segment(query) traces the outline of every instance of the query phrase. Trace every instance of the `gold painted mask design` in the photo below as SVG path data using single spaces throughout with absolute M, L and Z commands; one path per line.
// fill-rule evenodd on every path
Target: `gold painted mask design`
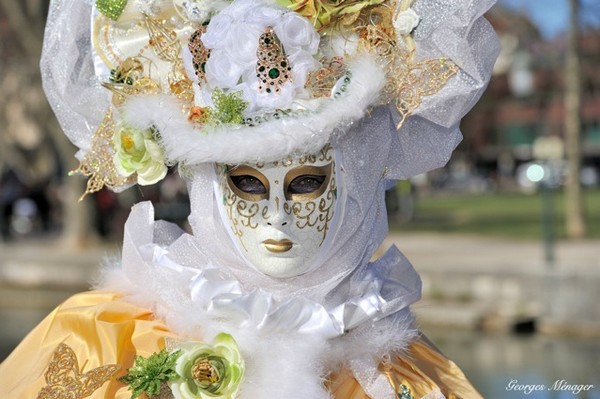
M 285 278 L 297 276 L 305 273 L 311 269 L 328 234 L 334 216 L 337 197 L 337 190 L 334 151 L 330 146 L 326 146 L 317 154 L 268 163 L 236 165 L 218 165 L 218 172 L 220 179 L 218 194 L 222 200 L 222 213 L 237 246 L 244 257 L 257 269 L 267 275 L 277 278 Z

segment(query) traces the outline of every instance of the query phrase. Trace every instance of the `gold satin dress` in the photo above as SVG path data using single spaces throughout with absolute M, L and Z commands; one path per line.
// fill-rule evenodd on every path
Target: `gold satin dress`
M 133 365 L 135 355 L 146 357 L 163 349 L 167 338 L 178 339 L 161 320 L 155 318 L 152 312 L 123 300 L 120 294 L 98 291 L 91 291 L 72 296 L 52 312 L 32 331 L 0 366 L 0 399 L 61 399 L 108 398 L 131 399 L 131 392 L 126 385 L 117 380 Z M 396 391 L 402 386 L 408 388 L 413 398 L 436 397 L 435 392 L 440 392 L 448 399 L 474 399 L 482 397 L 472 386 L 458 367 L 422 340 L 418 340 L 409 347 L 407 354 L 393 356 L 383 371 Z M 349 371 L 342 371 L 329 375 L 326 384 L 334 399 L 369 399 Z

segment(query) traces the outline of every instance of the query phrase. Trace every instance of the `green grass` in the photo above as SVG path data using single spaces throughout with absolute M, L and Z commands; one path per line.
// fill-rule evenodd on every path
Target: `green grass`
M 410 222 L 396 223 L 391 222 L 390 227 L 393 231 L 408 232 L 422 231 L 475 234 L 533 239 L 542 238 L 542 218 L 543 198 L 540 193 L 532 194 L 510 193 L 496 193 L 492 194 L 453 194 L 422 196 L 416 199 L 414 220 Z M 600 190 L 584 190 L 585 218 L 587 225 L 587 238 L 600 238 Z M 565 238 L 564 210 L 565 206 L 564 194 L 560 191 L 555 191 L 552 196 L 550 208 L 554 211 L 553 219 L 554 235 L 558 238 Z

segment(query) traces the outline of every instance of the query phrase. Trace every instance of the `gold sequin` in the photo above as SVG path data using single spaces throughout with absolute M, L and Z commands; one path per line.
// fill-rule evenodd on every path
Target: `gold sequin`
M 113 139 L 115 124 L 112 117 L 112 109 L 109 109 L 100 125 L 94 134 L 92 141 L 92 148 L 84 157 L 77 169 L 69 173 L 70 175 L 78 173 L 88 177 L 86 192 L 80 197 L 80 202 L 87 195 L 99 191 L 105 186 L 112 188 L 124 187 L 135 183 L 135 176 L 125 177 L 121 176 L 117 171 L 113 161 L 115 150 L 113 144 Z
M 102 366 L 85 373 L 81 373 L 79 367 L 77 358 L 75 352 L 67 345 L 61 342 L 55 351 L 49 363 L 45 375 L 46 386 L 40 390 L 37 399 L 81 399 L 89 397 L 105 383 L 116 374 L 120 367 L 115 364 Z

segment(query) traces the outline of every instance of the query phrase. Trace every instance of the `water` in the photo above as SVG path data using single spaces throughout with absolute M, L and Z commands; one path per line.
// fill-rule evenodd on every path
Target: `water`
M 435 330 L 425 332 L 444 354 L 456 362 L 486 399 L 515 399 L 519 398 L 538 399 L 600 399 L 600 340 L 573 339 L 541 336 L 537 335 L 520 336 L 512 335 L 494 335 L 471 332 L 463 332 Z M 564 385 L 577 385 L 588 386 L 587 390 L 575 394 Z

